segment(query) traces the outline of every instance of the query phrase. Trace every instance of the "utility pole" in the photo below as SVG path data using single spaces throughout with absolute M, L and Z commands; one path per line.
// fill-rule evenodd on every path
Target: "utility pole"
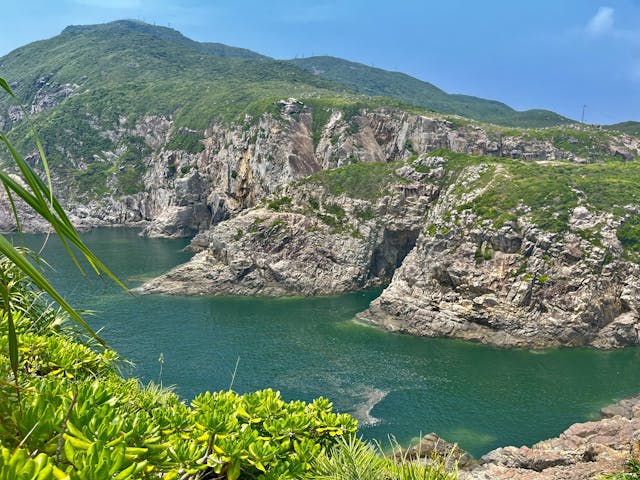
M 585 105 L 584 104 L 582 108 L 581 123 L 585 123 L 584 122 L 585 111 L 587 106 Z

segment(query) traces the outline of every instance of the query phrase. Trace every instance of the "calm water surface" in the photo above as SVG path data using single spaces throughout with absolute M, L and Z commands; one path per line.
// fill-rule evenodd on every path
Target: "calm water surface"
M 449 441 L 456 441 L 476 456 L 499 446 L 529 444 L 558 434 L 570 424 L 594 418 L 599 408 L 613 401 L 640 392 L 640 349 L 604 352 L 589 349 L 555 350 L 539 352 L 502 350 L 457 341 L 419 338 L 391 334 L 354 322 L 354 314 L 364 309 L 380 291 L 359 292 L 336 297 L 287 299 L 130 296 L 106 281 L 82 278 L 67 259 L 56 239 L 49 240 L 44 256 L 55 269 L 51 274 L 55 285 L 72 300 L 73 306 L 98 312 L 89 320 L 94 328 L 102 328 L 102 335 L 113 348 L 137 365 L 131 374 L 143 379 L 176 386 L 176 391 L 187 400 L 203 390 L 228 389 L 233 379 L 233 389 L 241 393 L 269 387 L 280 390 L 285 398 L 309 400 L 321 395 L 331 399 L 337 409 L 357 416 L 364 436 L 384 441 L 390 433 L 403 443 L 433 430 Z M 190 255 L 181 251 L 188 241 L 140 238 L 133 229 L 101 229 L 82 235 L 86 242 L 120 278 L 132 287 L 188 259 Z M 24 237 L 27 244 L 35 247 L 44 237 L 35 235 Z

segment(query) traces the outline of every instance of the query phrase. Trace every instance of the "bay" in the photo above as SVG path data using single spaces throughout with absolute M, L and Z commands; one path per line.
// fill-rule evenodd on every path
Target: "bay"
M 51 237 L 42 255 L 55 269 L 47 272 L 54 284 L 78 308 L 96 311 L 87 320 L 114 349 L 136 365 L 125 372 L 145 382 L 153 381 L 172 386 L 187 401 L 202 391 L 232 388 L 241 393 L 269 387 L 282 391 L 283 398 L 309 400 L 322 395 L 331 399 L 338 411 L 351 413 L 359 419 L 363 436 L 386 443 L 390 434 L 403 444 L 432 431 L 478 456 L 498 446 L 530 444 L 557 435 L 572 423 L 596 418 L 600 407 L 640 391 L 640 350 L 599 351 L 585 348 L 536 351 L 498 349 L 453 340 L 421 338 L 392 334 L 355 322 L 354 316 L 379 294 L 379 289 L 323 298 L 266 298 L 131 296 L 112 284 L 90 275 L 83 278 L 67 257 L 57 238 Z M 183 250 L 188 241 L 141 238 L 133 229 L 100 229 L 82 234 L 84 240 L 115 273 L 132 288 L 190 258 Z M 25 245 L 39 249 L 44 235 L 25 235 Z

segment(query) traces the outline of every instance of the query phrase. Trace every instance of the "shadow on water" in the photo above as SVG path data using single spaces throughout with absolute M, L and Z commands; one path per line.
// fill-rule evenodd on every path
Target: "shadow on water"
M 498 349 L 451 340 L 421 338 L 391 334 L 353 321 L 354 315 L 365 308 L 380 291 L 355 292 L 337 297 L 271 299 L 143 296 L 133 298 L 107 282 L 81 278 L 55 240 L 50 242 L 44 257 L 57 269 L 51 274 L 57 287 L 72 298 L 74 305 L 99 312 L 90 321 L 95 328 L 104 327 L 102 334 L 113 348 L 137 365 L 132 374 L 146 381 L 152 380 L 175 386 L 178 393 L 187 399 L 204 390 L 228 389 L 237 362 L 238 366 L 233 388 L 241 393 L 271 386 L 281 391 L 285 398 L 309 400 L 321 395 L 330 398 L 338 410 L 354 414 L 360 421 L 362 434 L 386 442 L 387 435 L 393 435 L 402 443 L 432 431 L 450 441 L 455 441 L 476 456 L 499 446 L 529 444 L 558 434 L 572 423 L 595 418 L 599 408 L 615 400 L 640 392 L 640 350 L 633 349 L 605 352 L 588 349 L 566 349 L 537 352 Z M 134 287 L 142 281 L 189 259 L 189 254 L 182 251 L 186 240 L 141 239 L 133 230 L 111 229 L 84 233 L 84 239 L 116 274 Z M 39 236 L 28 236 L 27 242 L 35 242 Z M 161 380 L 159 357 L 164 359 Z

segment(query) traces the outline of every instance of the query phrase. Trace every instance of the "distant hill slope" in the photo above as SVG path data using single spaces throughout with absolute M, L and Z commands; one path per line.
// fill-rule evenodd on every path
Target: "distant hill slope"
M 21 47 L 0 59 L 0 74 L 10 82 L 22 103 L 30 106 L 46 94 L 54 95 L 54 85 L 75 84 L 75 96 L 59 104 L 74 103 L 82 95 L 82 110 L 101 118 L 111 112 L 121 115 L 174 114 L 178 124 L 194 128 L 205 128 L 213 118 L 234 119 L 257 101 L 263 102 L 268 97 L 280 98 L 305 93 L 322 95 L 335 89 L 335 84 L 305 72 L 287 62 L 277 61 L 250 51 L 219 44 L 193 42 L 175 30 L 132 21 L 119 21 L 106 24 L 68 27 L 58 36 Z
M 229 58 L 239 58 L 253 60 L 274 60 L 271 58 L 260 54 L 247 49 L 229 46 L 219 43 L 201 43 L 188 38 L 176 30 L 166 27 L 153 25 L 138 21 L 132 20 L 120 20 L 105 24 L 91 25 L 73 25 L 68 27 L 63 30 L 62 34 L 84 33 L 91 32 L 101 32 L 108 34 L 118 30 L 135 32 L 150 35 L 159 39 L 186 46 L 218 57 Z
M 516 127 L 545 127 L 573 123 L 572 120 L 547 110 L 531 110 L 520 112 L 501 102 L 464 95 L 449 94 L 430 83 L 422 81 L 400 72 L 392 72 L 358 63 L 328 56 L 319 56 L 289 60 L 294 64 L 323 78 L 331 80 L 368 95 L 393 97 L 414 105 L 420 106 L 441 113 L 458 115 L 481 121 Z
M 629 134 L 629 135 L 640 136 L 640 122 L 633 121 L 620 122 L 622 123 L 613 124 L 605 126 L 605 128 L 622 132 Z

